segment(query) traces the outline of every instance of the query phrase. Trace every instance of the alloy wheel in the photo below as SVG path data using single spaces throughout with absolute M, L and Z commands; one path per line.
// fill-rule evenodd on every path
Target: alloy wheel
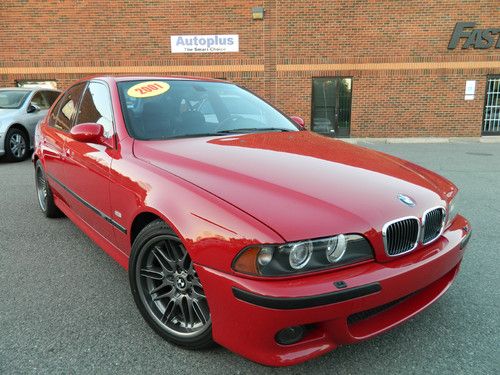
M 47 207 L 48 192 L 47 187 L 47 182 L 45 178 L 45 176 L 41 168 L 37 167 L 36 172 L 36 186 L 38 199 L 40 207 L 42 211 L 46 211 Z
M 139 294 L 143 304 L 148 312 L 159 325 L 168 332 L 178 337 L 191 337 L 199 335 L 211 326 L 211 319 L 205 294 L 192 262 L 186 250 L 178 238 L 168 235 L 161 235 L 145 243 L 145 248 L 141 253 L 136 264 L 136 279 Z
M 12 134 L 9 140 L 9 145 L 11 153 L 18 159 L 19 159 L 23 158 L 26 152 L 26 142 L 23 136 L 19 133 L 16 133 Z

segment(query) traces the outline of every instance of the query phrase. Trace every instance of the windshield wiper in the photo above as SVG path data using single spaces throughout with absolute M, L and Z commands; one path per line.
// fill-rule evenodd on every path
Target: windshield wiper
M 227 134 L 237 134 L 254 132 L 261 131 L 272 131 L 289 132 L 293 130 L 279 128 L 275 128 L 269 127 L 271 128 L 246 128 L 225 130 L 209 133 L 196 133 L 176 135 L 141 139 L 144 140 L 165 140 L 187 138 L 204 137 L 219 136 Z
M 142 140 L 164 140 L 177 139 L 186 138 L 203 137 L 207 137 L 221 135 L 217 133 L 195 133 L 193 134 L 185 134 L 168 136 L 164 136 L 151 138 L 146 138 Z
M 267 127 L 269 128 L 244 128 L 232 129 L 217 131 L 216 134 L 233 134 L 244 133 L 257 132 L 264 131 L 262 132 L 274 131 L 289 132 L 293 130 L 281 128 Z

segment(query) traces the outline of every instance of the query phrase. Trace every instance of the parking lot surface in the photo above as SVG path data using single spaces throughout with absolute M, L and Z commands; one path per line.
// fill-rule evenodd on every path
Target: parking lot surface
M 500 144 L 455 143 L 451 144 L 362 144 L 415 162 L 446 176 L 461 188 L 461 212 L 472 221 L 473 234 L 458 277 L 450 289 L 438 302 L 410 321 L 386 334 L 360 344 L 342 347 L 327 355 L 294 367 L 277 369 L 264 367 L 246 360 L 221 347 L 199 352 L 187 351 L 169 344 L 156 335 L 143 320 L 135 306 L 129 288 L 126 272 L 67 219 L 46 219 L 39 210 L 36 203 L 32 165 L 30 161 L 14 164 L 0 163 L 0 374 L 196 374 L 297 374 L 500 374 Z

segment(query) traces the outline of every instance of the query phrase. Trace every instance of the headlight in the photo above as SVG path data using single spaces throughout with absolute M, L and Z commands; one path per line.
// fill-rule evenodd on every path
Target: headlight
M 283 276 L 342 266 L 371 259 L 373 259 L 373 250 L 368 241 L 360 235 L 354 234 L 341 234 L 333 237 L 302 241 L 278 245 L 252 245 L 244 249 L 238 254 L 233 262 L 232 268 L 236 271 L 257 276 Z
M 346 237 L 342 234 L 337 236 L 333 237 L 328 241 L 326 251 L 326 256 L 327 260 L 331 263 L 335 263 L 341 260 L 347 248 L 347 244 Z
M 303 268 L 307 265 L 310 260 L 312 256 L 313 249 L 313 245 L 311 241 L 302 242 L 293 244 L 289 252 L 289 264 L 293 269 L 298 270 Z
M 457 197 L 458 199 L 458 192 L 450 202 L 448 206 L 447 213 L 446 227 L 448 227 L 455 219 L 458 213 L 458 202 Z

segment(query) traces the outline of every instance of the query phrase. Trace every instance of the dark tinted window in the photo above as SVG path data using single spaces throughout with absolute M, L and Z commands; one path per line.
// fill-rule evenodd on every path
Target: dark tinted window
M 49 107 L 52 106 L 52 105 L 58 97 L 59 96 L 59 92 L 55 91 L 45 91 L 43 92 L 42 92 L 46 99 L 49 105 Z
M 49 126 L 54 127 L 55 127 L 55 121 L 57 117 L 57 115 L 60 109 L 60 107 L 63 101 L 64 97 L 62 97 L 56 104 L 52 110 L 49 115 L 48 124 Z
M 42 93 L 43 92 L 37 92 L 32 98 L 30 104 L 33 104 L 37 106 L 41 109 L 48 109 L 50 106 L 46 98 Z
M 97 123 L 102 125 L 104 129 L 104 135 L 107 139 L 113 135 L 112 110 L 111 100 L 107 86 L 103 84 L 95 82 L 91 82 L 86 89 L 81 103 L 76 124 L 85 123 Z
M 320 78 L 313 78 L 312 105 L 312 130 L 321 134 L 329 136 L 348 137 L 350 132 L 351 106 L 351 95 L 352 79 L 340 77 L 324 77 Z
M 68 131 L 71 129 L 82 94 L 85 87 L 85 83 L 81 83 L 69 89 L 58 103 L 52 112 L 49 119 L 49 125 L 61 130 Z

